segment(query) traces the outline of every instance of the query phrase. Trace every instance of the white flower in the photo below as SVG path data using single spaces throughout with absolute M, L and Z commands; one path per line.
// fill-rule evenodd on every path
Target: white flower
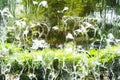
M 69 9 L 68 7 L 64 7 L 63 11 L 65 11 Z
M 108 39 L 113 40 L 115 39 L 114 35 L 111 33 L 108 34 Z
M 73 51 L 73 49 L 71 48 L 67 48 L 65 49 L 66 53 L 72 53 Z
M 48 8 L 47 1 L 41 1 L 39 5 L 44 6 L 42 7 Z
M 5 8 L 1 11 L 0 11 L 2 16 L 6 17 L 5 16 L 8 18 L 13 18 L 13 15 L 10 13 L 9 8 L 5 7 L 7 8 Z
M 35 39 L 34 41 L 33 39 L 33 44 L 31 48 L 34 49 L 42 48 L 46 48 L 50 46 L 44 41 L 46 40 L 41 40 Z
M 70 33 L 68 33 L 66 37 L 66 39 L 74 39 L 73 35 Z
M 33 1 L 34 6 L 35 5 L 39 3 L 37 1 Z
M 58 30 L 60 29 L 56 26 L 52 27 L 53 30 Z
M 37 56 L 37 59 L 40 61 L 42 61 L 42 56 L 38 55 L 40 56 Z

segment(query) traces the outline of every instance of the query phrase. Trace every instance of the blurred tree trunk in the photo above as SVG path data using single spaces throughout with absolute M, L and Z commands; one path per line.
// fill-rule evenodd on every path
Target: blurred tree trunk
M 8 0 L 8 4 L 10 11 L 15 18 L 15 14 L 16 4 L 16 0 Z
M 48 19 L 48 21 L 51 27 L 56 26 L 54 25 L 59 25 L 61 22 L 62 16 L 63 18 L 64 13 L 63 9 L 64 9 L 66 3 L 65 0 L 54 0 L 50 1 L 52 0 L 47 0 L 48 4 L 48 9 L 45 15 Z
M 103 10 L 104 11 L 103 14 L 104 12 L 103 16 L 104 14 L 103 19 L 103 34 L 105 32 L 106 24 L 106 0 L 102 0 Z

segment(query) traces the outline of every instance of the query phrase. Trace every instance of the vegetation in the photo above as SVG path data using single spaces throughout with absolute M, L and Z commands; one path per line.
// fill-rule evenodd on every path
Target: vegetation
M 1 64 L 1 69 L 4 70 L 5 68 L 5 73 L 10 74 L 14 75 L 13 76 L 17 75 L 21 75 L 21 80 L 27 77 L 23 77 L 23 75 L 29 77 L 27 78 L 32 78 L 28 75 L 33 74 L 37 76 L 35 78 L 44 80 L 45 78 L 54 79 L 52 78 L 58 79 L 56 78 L 63 79 L 69 79 L 69 77 L 77 79 L 91 79 L 92 77 L 92 80 L 96 79 L 100 79 L 100 76 L 104 76 L 106 70 L 107 71 L 108 71 L 110 76 L 107 77 L 109 77 L 117 79 L 119 75 L 119 66 L 120 68 L 118 61 L 119 63 L 119 46 L 109 47 L 108 47 L 105 49 L 97 50 L 93 49 L 89 50 L 89 52 L 90 53 L 86 54 L 84 52 L 80 54 L 73 51 L 68 53 L 65 49 L 57 50 L 45 49 L 41 51 L 34 51 L 34 50 L 30 52 L 29 51 L 25 51 L 14 46 L 14 48 L 11 48 L 15 50 L 11 56 L 11 54 L 7 54 L 6 57 L 1 58 L 1 61 L 0 59 L 2 66 Z M 12 46 L 14 45 L 6 44 L 6 46 Z M 64 73 L 65 72 L 69 75 L 64 75 Z M 77 75 L 73 77 L 72 77 L 75 73 Z M 52 75 L 57 75 L 55 76 L 50 76 Z M 28 80 L 30 79 L 25 79 Z M 74 52 L 74 54 L 72 53 Z M 16 52 L 18 53 L 15 53 Z M 45 75 L 46 74 L 48 75 Z M 97 75 L 98 74 L 100 75 Z M 33 75 L 32 76 L 33 78 Z
M 1 0 L 0 3 L 0 79 L 5 80 L 10 80 L 8 79 L 15 80 L 104 80 L 108 79 L 112 80 L 116 80 L 120 78 L 120 66 L 119 59 L 120 55 L 119 48 L 120 48 L 119 41 L 120 36 L 118 34 L 120 33 L 119 28 L 120 30 L 120 9 L 119 11 L 120 1 L 118 0 L 20 0 L 22 1 L 16 0 Z

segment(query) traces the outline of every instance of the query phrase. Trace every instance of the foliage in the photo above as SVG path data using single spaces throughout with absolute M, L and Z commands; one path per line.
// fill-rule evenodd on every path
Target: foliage
M 95 6 L 96 2 L 95 0 L 89 0 L 85 1 L 81 0 L 77 1 L 77 0 L 76 1 L 70 0 L 51 0 L 53 1 L 48 0 L 44 1 L 38 0 L 33 1 L 31 0 L 23 0 L 22 3 L 24 5 L 26 14 L 28 15 L 25 15 L 29 17 L 27 18 L 33 18 L 34 16 L 34 20 L 36 18 L 39 20 L 38 16 L 39 17 L 44 17 L 42 16 L 46 17 L 44 19 L 47 18 L 47 20 L 48 24 L 52 27 L 56 25 L 60 25 L 61 24 L 61 20 L 64 15 L 68 15 L 69 17 L 69 15 L 73 16 L 75 15 L 80 16 L 84 16 L 88 15 L 95 10 L 96 4 Z M 43 20 L 43 18 L 41 19 Z
M 108 3 L 106 4 L 112 7 L 115 7 L 116 5 L 120 5 L 119 0 L 107 0 L 106 2 Z
M 11 64 L 10 73 L 13 74 L 20 74 L 21 69 L 22 71 L 22 66 L 18 61 L 14 60 Z
M 88 15 L 95 10 L 95 8 L 96 0 L 89 0 L 83 1 L 85 0 L 78 0 L 80 1 L 76 0 L 68 0 L 70 1 L 66 0 L 67 4 L 68 8 L 69 6 L 69 12 L 68 10 L 69 15 L 81 16 L 85 17 L 84 16 Z
M 0 3 L 0 9 L 2 9 L 8 5 L 7 2 L 7 0 L 1 0 Z
M 48 3 L 43 3 L 46 1 L 38 0 L 33 0 L 35 1 L 31 0 L 22 0 L 22 4 L 19 4 L 24 7 L 24 10 L 20 13 L 23 14 L 23 17 L 20 18 L 22 18 L 26 17 L 28 20 L 28 22 L 33 22 L 41 20 L 44 20 L 45 19 L 44 14 L 46 10 L 47 6 L 46 8 L 47 4 Z M 19 14 L 18 18 L 20 16 Z M 19 6 L 18 8 L 20 8 Z M 17 14 L 17 13 L 16 12 L 16 14 Z M 24 15 L 25 15 L 25 16 L 24 17 Z
M 61 20 L 64 14 L 64 8 L 66 3 L 65 0 L 54 0 L 50 1 L 52 0 L 47 0 L 48 4 L 48 9 L 46 13 L 46 17 L 48 18 L 51 28 L 52 27 L 56 25 L 59 25 L 61 22 Z
M 44 49 L 41 51 L 31 51 L 31 53 L 28 53 L 28 51 L 22 51 L 22 53 L 20 49 L 19 53 L 20 52 L 19 54 L 12 53 L 11 57 L 5 57 L 7 61 L 6 61 L 7 63 L 6 64 L 10 63 L 11 67 L 10 68 L 10 72 L 13 76 L 14 74 L 15 73 L 20 74 L 22 73 L 23 75 L 27 73 L 32 73 L 34 72 L 37 77 L 38 78 L 42 79 L 43 77 L 39 75 L 45 75 L 45 69 L 47 68 L 51 69 L 50 70 L 47 76 L 51 73 L 54 71 L 52 70 L 57 70 L 57 71 L 66 69 L 68 72 L 66 73 L 72 75 L 75 68 L 76 66 L 76 73 L 78 73 L 84 76 L 81 78 L 91 79 L 92 76 L 95 80 L 95 77 L 99 77 L 100 76 L 96 75 L 95 76 L 96 72 L 103 74 L 104 74 L 104 71 L 109 70 L 113 71 L 116 78 L 118 77 L 116 70 L 120 71 L 119 70 L 119 65 L 117 65 L 119 60 L 119 55 L 120 57 L 118 50 L 119 50 L 119 46 L 114 46 L 116 47 L 106 47 L 106 49 L 97 50 L 93 49 L 89 51 L 89 54 L 82 53 L 80 54 L 73 51 L 72 53 L 67 53 L 66 50 L 58 50 Z M 13 47 L 16 48 L 17 48 L 18 47 Z M 62 74 L 62 73 L 63 72 L 59 73 Z M 76 74 L 76 75 L 80 76 L 77 74 Z M 113 76 L 113 74 L 110 75 Z M 117 68 L 115 67 L 118 66 Z M 16 50 L 18 49 L 14 49 Z M 1 64 L 3 64 L 2 62 Z M 39 74 L 40 73 L 42 74 Z
M 100 80 L 100 76 L 102 75 L 104 77 L 106 71 L 108 71 L 112 78 L 111 79 L 115 78 L 116 79 L 118 78 L 120 69 L 119 68 L 119 50 L 120 46 L 109 46 L 102 49 L 101 50 L 91 49 L 87 51 L 85 50 L 79 53 L 73 44 L 70 46 L 72 46 L 71 50 L 68 51 L 66 46 L 62 49 L 52 49 L 48 48 L 44 49 L 44 47 L 40 48 L 39 47 L 43 44 L 38 42 L 41 40 L 46 41 L 46 45 L 48 44 L 57 46 L 61 44 L 70 44 L 66 42 L 66 38 L 67 34 L 69 34 L 73 35 L 73 43 L 77 45 L 83 45 L 87 46 L 93 42 L 97 39 L 101 39 L 101 32 L 99 35 L 99 31 L 102 29 L 98 26 L 99 24 L 98 19 L 91 19 L 88 15 L 93 12 L 99 7 L 105 10 L 106 8 L 106 4 L 112 7 L 114 7 L 114 3 L 115 4 L 119 7 L 118 3 L 115 3 L 117 1 L 109 0 L 111 1 L 99 0 L 43 0 L 22 0 L 22 3 L 19 3 L 19 7 L 18 5 L 13 5 L 16 4 L 13 0 L 8 0 L 12 3 L 10 5 L 9 3 L 10 9 L 6 8 L 0 10 L 0 17 L 3 21 L 3 28 L 1 28 L 0 37 L 0 76 L 1 78 L 2 73 L 10 75 L 15 76 L 18 74 L 20 76 L 20 80 L 25 80 L 23 79 L 29 80 L 33 78 L 35 79 L 42 80 L 71 80 L 69 79 L 78 80 Z M 114 23 L 118 22 L 115 26 L 114 30 L 117 32 L 114 33 L 118 34 L 117 31 L 115 30 L 119 29 L 119 18 L 118 21 L 116 19 Z M 7 5 L 6 4 L 6 0 L 2 0 L 0 4 L 4 2 L 5 1 L 5 4 L 1 4 L 2 8 Z M 32 45 L 35 41 L 37 42 L 33 45 L 38 46 L 35 51 Z M 22 10 L 19 10 L 22 7 L 20 6 L 24 6 Z M 105 21 L 105 16 L 104 19 Z M 18 8 L 18 12 L 17 11 Z
M 120 21 L 120 17 L 119 16 L 115 19 L 113 19 L 111 24 L 106 26 L 109 28 L 107 32 L 108 33 L 113 33 L 114 36 L 119 39 L 120 37 L 118 34 L 120 33 L 120 29 L 119 31 L 120 25 L 119 27 Z M 110 29 L 110 27 L 111 27 L 111 28 Z

